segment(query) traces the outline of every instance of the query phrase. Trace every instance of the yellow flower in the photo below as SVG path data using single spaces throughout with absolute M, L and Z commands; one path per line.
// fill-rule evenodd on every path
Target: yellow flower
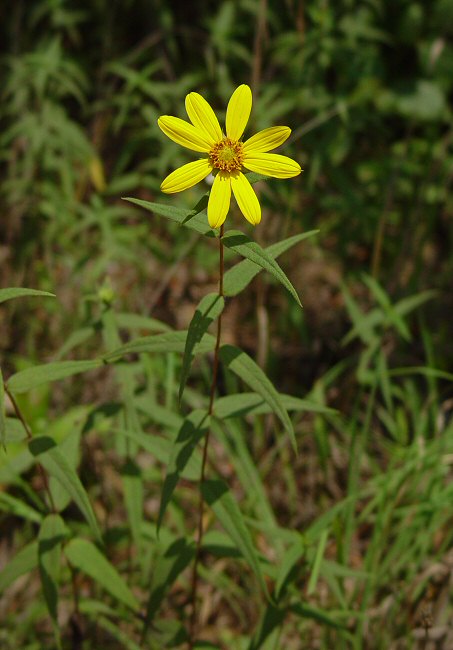
M 209 224 L 212 228 L 219 228 L 224 222 L 229 209 L 232 191 L 245 218 L 255 226 L 261 219 L 261 209 L 257 196 L 243 172 L 243 168 L 264 175 L 277 178 L 288 178 L 296 176 L 302 171 L 299 164 L 290 158 L 279 154 L 267 153 L 283 143 L 289 136 L 291 131 L 289 127 L 279 126 L 265 129 L 243 142 L 241 138 L 248 121 L 252 105 L 252 94 L 249 86 L 243 84 L 235 90 L 229 101 L 226 116 L 226 136 L 222 131 L 217 118 L 209 103 L 198 93 L 192 92 L 187 95 L 185 104 L 190 123 L 174 116 L 163 116 L 159 118 L 158 125 L 167 136 L 177 143 L 192 150 L 205 154 L 204 158 L 185 164 L 166 177 L 161 185 L 161 190 L 166 193 L 173 193 L 188 189 L 205 178 L 211 173 L 216 173 L 210 194 L 207 211 Z

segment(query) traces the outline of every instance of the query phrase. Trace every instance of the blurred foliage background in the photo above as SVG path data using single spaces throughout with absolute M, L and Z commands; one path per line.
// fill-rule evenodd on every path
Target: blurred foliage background
M 303 531 L 347 496 L 355 497 L 343 521 L 332 516 L 334 536 L 327 553 L 340 564 L 373 573 L 373 581 L 351 589 L 352 574 L 325 578 L 337 601 L 333 607 L 322 589 L 318 598 L 328 610 L 355 606 L 367 614 L 341 640 L 316 620 L 291 625 L 279 648 L 410 648 L 423 637 L 419 608 L 428 607 L 433 625 L 443 629 L 443 649 L 451 603 L 442 588 L 451 569 L 451 455 L 453 451 L 451 370 L 453 365 L 452 298 L 453 132 L 453 0 L 227 0 L 220 2 L 174 0 L 15 0 L 1 20 L 0 247 L 1 286 L 27 286 L 57 293 L 57 301 L 13 301 L 0 311 L 0 349 L 4 374 L 59 356 L 87 357 L 100 344 L 94 335 L 103 297 L 110 291 L 116 310 L 160 319 L 175 329 L 186 328 L 198 300 L 216 285 L 216 249 L 121 200 L 126 195 L 191 208 L 208 188 L 197 187 L 169 199 L 158 191 L 163 176 L 193 157 L 161 135 L 156 119 L 164 113 L 184 117 L 184 96 L 193 89 L 202 94 L 223 118 L 228 97 L 239 83 L 250 83 L 255 97 L 249 132 L 281 123 L 294 130 L 284 153 L 300 161 L 305 173 L 289 182 L 269 181 L 258 186 L 264 210 L 262 224 L 254 231 L 235 213 L 228 218 L 230 226 L 245 229 L 264 246 L 296 233 L 319 228 L 319 235 L 286 254 L 281 262 L 302 298 L 302 312 L 268 279 L 261 276 L 227 311 L 224 339 L 237 341 L 264 366 L 279 389 L 338 409 L 337 416 L 308 415 L 297 424 L 302 437 L 300 458 L 294 460 L 288 450 L 273 451 L 272 425 L 266 424 L 260 441 L 251 443 L 265 486 L 275 464 L 279 480 L 267 485 L 267 496 L 281 526 Z M 22 404 L 38 429 L 67 407 L 67 400 L 91 406 L 116 393 L 111 381 L 100 375 L 98 380 L 70 384 Z M 168 387 L 179 368 L 179 359 L 155 365 L 167 407 L 176 404 Z M 14 527 L 2 551 L 4 559 L 30 533 L 13 517 Z M 21 647 L 34 648 L 31 629 Z M 360 501 L 358 495 L 363 486 L 372 491 Z M 203 386 L 203 367 L 193 387 Z

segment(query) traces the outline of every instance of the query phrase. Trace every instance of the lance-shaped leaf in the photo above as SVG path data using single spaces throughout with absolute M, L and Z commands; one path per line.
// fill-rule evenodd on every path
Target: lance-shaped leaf
M 30 296 L 38 296 L 55 297 L 55 294 L 44 291 L 32 289 L 24 288 L 5 288 L 0 290 L 0 303 L 14 298 Z
M 256 393 L 245 392 L 238 394 L 230 395 L 218 398 L 214 404 L 214 414 L 217 418 L 222 419 L 233 417 L 242 417 L 248 414 L 257 415 L 269 413 L 272 409 L 262 396 Z M 333 409 L 309 400 L 303 399 L 280 393 L 279 396 L 284 407 L 287 411 L 310 412 L 333 415 L 338 412 Z
M 208 237 L 216 237 L 218 233 L 209 226 L 207 216 L 208 193 L 206 193 L 192 210 L 182 209 L 167 203 L 164 204 L 146 201 L 139 199 L 127 197 L 123 199 L 157 215 L 162 216 L 178 224 L 186 227 Z M 268 177 L 255 173 L 246 173 L 247 178 L 252 185 L 260 180 L 264 180 Z
M 179 396 L 179 400 L 181 400 L 190 370 L 190 368 L 198 347 L 204 335 L 211 324 L 221 313 L 224 307 L 224 298 L 216 293 L 210 293 L 201 300 L 195 312 L 188 329 L 181 373 L 180 377 Z
M 59 380 L 97 368 L 103 365 L 102 360 L 94 359 L 95 360 L 71 361 L 62 361 L 45 364 L 25 369 L 11 376 L 7 383 L 8 390 L 14 393 L 22 393 L 46 383 Z
M 70 495 L 79 508 L 97 539 L 101 541 L 101 535 L 96 518 L 87 494 L 78 476 L 58 447 L 54 440 L 47 436 L 35 436 L 28 445 L 30 451 L 39 461 L 48 473 L 57 479 Z
M 264 578 L 258 556 L 256 551 L 249 531 L 246 525 L 241 511 L 238 505 L 237 500 L 232 494 L 225 482 L 218 480 L 206 480 L 201 486 L 203 496 L 208 505 L 211 507 L 220 523 L 231 538 L 247 563 L 256 576 L 264 594 L 269 598 L 268 590 Z
M 159 531 L 164 514 L 181 475 L 192 456 L 198 442 L 206 435 L 209 425 L 210 419 L 206 411 L 197 409 L 192 412 L 184 421 L 173 444 L 167 466 L 167 472 L 163 487 L 157 526 Z
M 256 242 L 240 231 L 236 230 L 230 230 L 225 233 L 222 239 L 223 244 L 228 248 L 234 251 L 270 273 L 286 288 L 300 306 L 302 305 L 296 291 L 286 275 L 272 256 Z
M 271 408 L 274 413 L 278 416 L 289 435 L 295 451 L 297 452 L 297 448 L 293 426 L 284 405 L 280 395 L 261 368 L 244 352 L 235 346 L 229 345 L 225 345 L 220 348 L 220 357 L 225 366 L 227 367 L 244 381 L 250 388 L 261 396 Z
M 174 222 L 194 230 L 200 234 L 212 237 L 216 236 L 215 231 L 211 229 L 208 223 L 206 214 L 201 212 L 196 208 L 193 210 L 186 210 L 175 207 L 169 204 L 163 204 L 151 202 L 133 198 L 125 198 L 125 200 L 137 205 L 153 213 L 164 217 Z
M 21 576 L 31 572 L 38 565 L 38 542 L 35 541 L 22 548 L 6 565 L 0 573 L 0 593 L 2 592 L 18 578 Z
M 64 547 L 64 552 L 71 565 L 88 575 L 100 585 L 115 598 L 133 610 L 138 611 L 139 605 L 137 600 L 122 577 L 115 568 L 99 550 L 96 546 L 87 540 L 81 539 L 73 539 Z
M 262 269 L 253 262 L 245 258 L 226 272 L 224 276 L 224 294 L 227 296 L 234 296 L 241 292 L 253 279 Z M 308 232 L 299 234 L 288 238 L 266 247 L 265 252 L 274 259 L 278 258 L 280 255 L 298 243 L 318 233 L 318 230 L 313 230 Z
M 50 514 L 43 520 L 38 537 L 38 554 L 40 575 L 42 588 L 48 611 L 51 618 L 57 645 L 60 649 L 61 645 L 58 623 L 58 597 L 61 551 L 62 542 L 66 536 L 66 530 L 64 522 L 58 514 Z
M 187 331 L 177 331 L 142 337 L 137 338 L 110 352 L 103 357 L 104 361 L 111 362 L 125 355 L 134 353 L 155 352 L 178 352 L 183 353 L 186 345 Z M 215 346 L 215 338 L 209 334 L 205 334 L 197 347 L 198 353 L 204 353 L 212 351 Z

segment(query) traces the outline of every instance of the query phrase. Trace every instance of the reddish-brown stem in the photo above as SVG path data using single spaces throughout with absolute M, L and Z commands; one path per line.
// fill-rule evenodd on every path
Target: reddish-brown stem
M 204 507 L 204 501 L 202 491 L 202 487 L 205 480 L 205 476 L 210 435 L 210 430 L 208 429 L 205 436 L 203 451 L 199 490 L 198 515 L 198 524 L 195 554 L 192 573 L 190 602 L 192 607 L 190 623 L 188 649 L 193 650 L 196 638 L 197 614 L 198 566 L 201 554 L 202 541 L 204 533 L 203 521 Z M 208 414 L 212 416 L 217 381 L 219 362 L 219 351 L 221 335 L 221 313 L 217 321 L 217 333 L 214 357 Z M 223 286 L 224 266 L 224 250 L 222 238 L 224 233 L 224 225 L 220 227 L 219 239 L 219 296 L 224 296 Z
M 31 430 L 22 413 L 15 399 L 13 394 L 9 391 L 7 385 L 5 385 L 5 392 L 8 396 L 10 400 L 14 410 L 17 417 L 21 423 L 26 433 L 28 441 L 32 440 L 33 436 Z M 37 467 L 40 474 L 43 482 L 44 488 L 48 496 L 49 502 L 52 512 L 56 512 L 55 504 L 50 489 L 46 472 L 40 463 L 37 463 Z

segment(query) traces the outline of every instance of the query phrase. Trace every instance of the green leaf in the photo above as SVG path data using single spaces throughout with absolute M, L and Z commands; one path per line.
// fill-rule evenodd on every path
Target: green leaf
M 187 331 L 179 331 L 165 333 L 137 338 L 110 352 L 103 357 L 105 362 L 111 362 L 125 355 L 134 353 L 155 352 L 179 352 L 183 353 L 186 345 Z M 212 351 L 215 346 L 215 338 L 209 334 L 205 334 L 197 347 L 197 353 L 204 353 Z
M 0 444 L 6 449 L 6 422 L 5 399 L 5 395 L 3 378 L 2 373 L 0 367 Z
M 174 541 L 171 545 L 164 548 L 160 545 L 157 556 L 154 560 L 153 567 L 152 578 L 146 616 L 145 629 L 147 629 L 155 616 L 166 594 L 178 577 L 192 561 L 194 556 L 194 551 L 193 544 L 187 542 L 183 537 Z
M 297 452 L 297 446 L 293 427 L 280 395 L 261 368 L 244 352 L 235 346 L 229 345 L 225 345 L 220 348 L 219 354 L 222 361 L 227 367 L 244 381 L 248 386 L 262 397 L 280 419 L 289 435 L 295 451 Z
M 214 237 L 216 236 L 215 230 L 211 229 L 208 223 L 206 214 L 197 209 L 193 210 L 181 209 L 168 204 L 155 203 L 133 198 L 126 197 L 125 200 L 137 205 L 151 212 L 162 216 L 174 222 L 187 227 L 203 235 Z
M 8 587 L 18 578 L 32 571 L 38 564 L 38 542 L 32 542 L 21 549 L 12 560 L 9 560 L 5 567 L 0 573 L 0 594 Z
M 196 409 L 184 421 L 173 444 L 168 462 L 166 475 L 163 487 L 157 525 L 157 529 L 159 530 L 162 520 L 175 488 L 179 481 L 180 477 L 191 457 L 199 441 L 206 435 L 210 423 L 210 419 L 206 411 Z
M 19 297 L 32 296 L 40 296 L 55 297 L 55 294 L 44 291 L 37 290 L 33 289 L 23 288 L 5 288 L 0 290 L 0 303 L 15 298 Z
M 211 507 L 220 523 L 231 538 L 247 563 L 250 567 L 256 576 L 264 594 L 269 597 L 268 591 L 261 568 L 258 556 L 255 550 L 250 533 L 246 526 L 240 509 L 237 503 L 237 499 L 231 493 L 226 483 L 219 480 L 206 480 L 201 486 L 203 496 L 207 504 Z
M 226 232 L 222 238 L 222 241 L 225 246 L 266 270 L 274 276 L 289 292 L 300 306 L 302 306 L 299 298 L 293 286 L 276 261 L 258 244 L 240 231 L 236 230 L 231 230 Z
M 255 263 L 247 259 L 240 262 L 227 271 L 224 276 L 224 296 L 234 296 L 241 292 L 253 279 L 261 270 Z M 318 233 L 318 230 L 313 230 L 308 232 L 293 236 L 281 241 L 266 247 L 265 252 L 274 259 L 278 258 L 280 255 L 298 243 Z
M 170 456 L 173 443 L 169 440 L 154 434 L 148 434 L 131 430 L 115 429 L 116 432 L 127 437 L 135 442 L 155 457 L 162 464 L 166 465 Z M 188 480 L 194 481 L 199 480 L 201 468 L 201 456 L 194 454 L 188 460 L 186 467 L 181 472 L 181 476 Z
M 347 629 L 347 625 L 338 622 L 328 613 L 318 608 L 307 604 L 296 603 L 290 606 L 290 610 L 295 614 L 303 619 L 309 618 L 317 621 L 325 625 L 338 629 Z
M 247 392 L 221 397 L 215 400 L 213 411 L 214 415 L 219 419 L 226 419 L 232 417 L 242 417 L 248 414 L 265 414 L 273 411 L 269 404 L 265 401 L 261 395 L 251 392 Z M 309 412 L 332 415 L 336 413 L 335 409 L 330 408 L 312 401 L 294 397 L 290 395 L 280 393 L 279 395 L 284 408 L 288 411 Z
M 316 549 L 316 553 L 308 584 L 307 591 L 307 596 L 311 596 L 315 590 L 318 582 L 321 565 L 323 558 L 328 538 L 329 530 L 327 527 L 321 533 Z
M 22 393 L 46 383 L 59 380 L 97 368 L 103 365 L 102 360 L 96 359 L 95 360 L 75 361 L 63 361 L 45 364 L 25 369 L 11 376 L 7 383 L 8 389 L 13 393 Z
M 87 494 L 78 476 L 58 447 L 53 439 L 47 436 L 36 436 L 29 442 L 28 446 L 30 451 L 39 461 L 48 473 L 57 479 L 70 495 L 79 508 L 97 539 L 101 540 L 101 534 L 90 502 Z
M 42 519 L 42 515 L 36 510 L 20 499 L 13 496 L 5 492 L 0 492 L 0 509 L 1 511 L 10 513 L 14 515 L 35 523 L 41 523 Z
M 87 540 L 81 539 L 73 539 L 65 547 L 64 552 L 69 561 L 73 566 L 89 576 L 105 589 L 108 593 L 128 607 L 135 611 L 139 611 L 139 604 L 135 597 L 124 580 L 114 567 L 99 550 L 96 546 Z
M 192 362 L 197 351 L 197 347 L 211 324 L 222 313 L 224 306 L 224 298 L 216 293 L 210 293 L 201 300 L 195 312 L 188 329 L 181 373 L 180 377 L 179 396 L 179 400 L 181 400 L 190 370 Z
M 64 522 L 58 514 L 50 514 L 43 520 L 38 537 L 38 557 L 42 588 L 48 611 L 51 618 L 55 636 L 58 648 L 61 648 L 61 642 L 58 624 L 58 591 L 60 571 L 61 553 L 61 545 L 67 534 Z

